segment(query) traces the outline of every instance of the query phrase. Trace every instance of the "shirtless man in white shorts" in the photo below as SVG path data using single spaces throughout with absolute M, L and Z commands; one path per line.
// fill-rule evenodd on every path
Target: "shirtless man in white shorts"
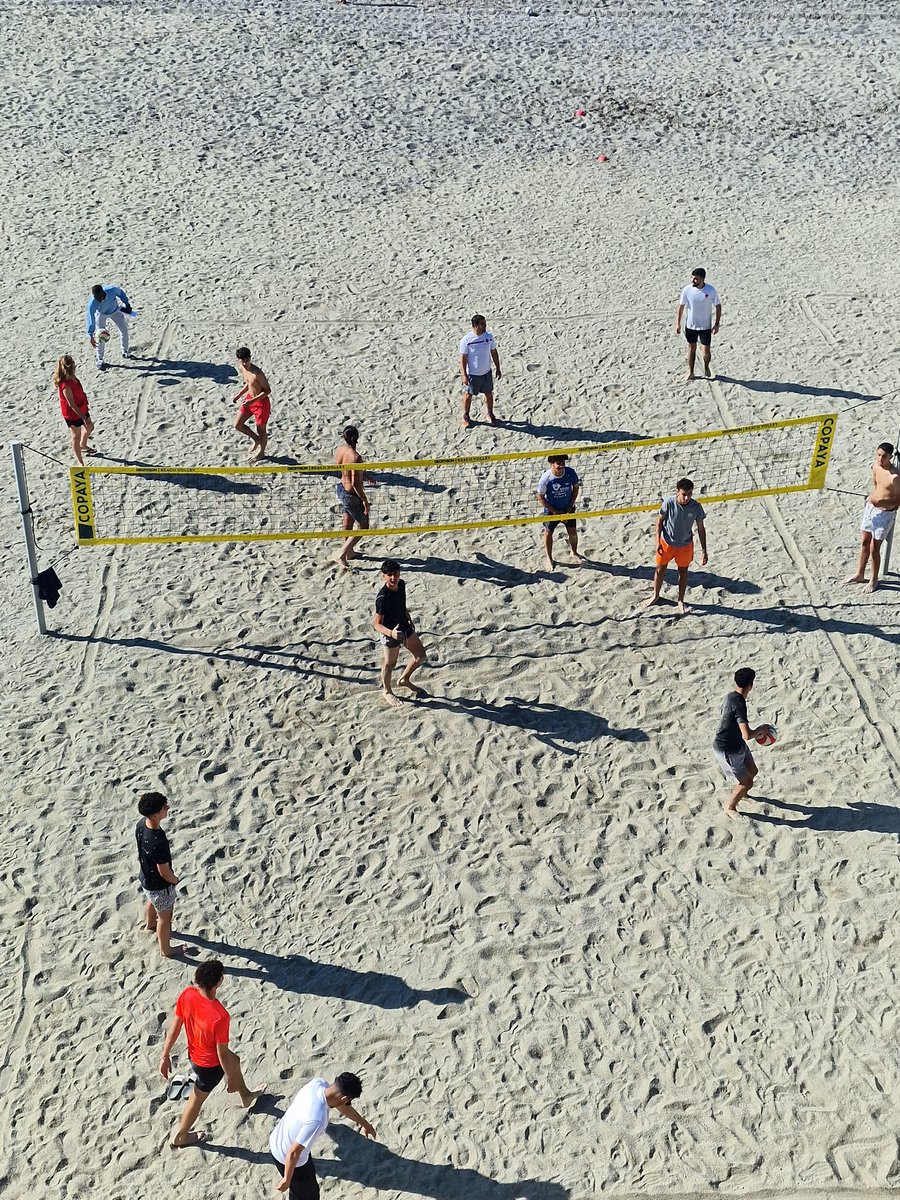
M 894 447 L 891 443 L 883 442 L 878 446 L 872 470 L 871 492 L 867 499 L 861 524 L 861 543 L 856 573 L 846 579 L 846 583 L 864 583 L 867 563 L 871 562 L 870 582 L 864 591 L 871 593 L 877 589 L 881 560 L 881 548 L 885 539 L 890 535 L 900 503 L 900 472 L 893 464 Z

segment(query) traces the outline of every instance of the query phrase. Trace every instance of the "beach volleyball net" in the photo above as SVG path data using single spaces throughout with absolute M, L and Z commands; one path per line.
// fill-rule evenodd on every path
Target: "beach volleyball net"
M 565 454 L 581 480 L 576 516 L 582 518 L 654 511 L 682 475 L 693 479 L 695 496 L 707 504 L 818 489 L 824 485 L 837 416 L 829 414 L 700 433 L 493 455 L 365 463 L 365 472 L 374 481 L 363 484 L 370 501 L 370 536 L 394 536 L 542 523 L 547 520 L 535 496 L 550 454 Z M 343 536 L 340 504 L 335 491 L 341 474 L 334 464 L 290 466 L 202 467 L 92 466 L 70 469 L 76 537 L 80 545 L 325 539 Z

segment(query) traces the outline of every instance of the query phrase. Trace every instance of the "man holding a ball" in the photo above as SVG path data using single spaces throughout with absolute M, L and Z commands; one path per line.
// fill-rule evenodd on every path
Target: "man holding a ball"
M 722 706 L 719 725 L 713 744 L 714 754 L 725 776 L 735 781 L 734 789 L 724 808 L 729 817 L 736 818 L 738 803 L 747 796 L 758 774 L 758 768 L 747 743 L 756 738 L 764 738 L 774 742 L 774 731 L 770 725 L 761 725 L 751 730 L 749 726 L 746 701 L 755 681 L 755 671 L 747 666 L 736 670 L 734 677 L 735 689 L 726 696 Z

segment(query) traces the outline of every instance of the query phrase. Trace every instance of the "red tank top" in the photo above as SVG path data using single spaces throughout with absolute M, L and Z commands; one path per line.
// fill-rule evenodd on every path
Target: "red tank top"
M 73 410 L 67 402 L 63 388 L 68 386 L 75 401 L 84 410 L 87 406 L 87 399 L 83 387 L 77 378 L 72 378 L 61 382 L 58 386 L 58 392 L 61 412 L 64 420 L 80 420 L 81 414 Z

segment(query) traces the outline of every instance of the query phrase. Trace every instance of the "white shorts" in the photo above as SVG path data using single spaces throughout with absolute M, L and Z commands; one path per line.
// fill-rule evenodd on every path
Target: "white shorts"
M 860 527 L 860 531 L 870 533 L 875 541 L 883 541 L 891 531 L 896 515 L 896 511 L 880 509 L 867 501 Z

